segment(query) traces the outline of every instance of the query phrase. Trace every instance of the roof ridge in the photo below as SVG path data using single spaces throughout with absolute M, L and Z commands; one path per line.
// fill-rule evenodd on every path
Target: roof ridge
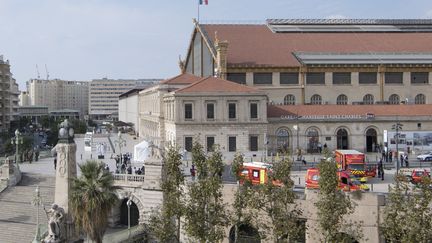
M 181 91 L 188 88 L 192 87 L 204 81 L 210 77 L 212 76 L 207 76 L 209 77 L 203 77 L 203 78 L 188 85 L 182 88 L 176 90 L 175 92 Z

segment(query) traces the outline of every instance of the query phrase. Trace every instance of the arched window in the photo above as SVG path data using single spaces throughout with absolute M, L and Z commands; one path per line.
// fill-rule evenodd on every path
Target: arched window
M 277 142 L 277 149 L 287 151 L 285 150 L 289 148 L 289 131 L 285 128 L 281 128 L 276 131 Z
M 307 134 L 307 139 L 308 143 L 307 150 L 308 153 L 318 153 L 319 151 L 318 145 L 319 143 L 319 134 L 317 129 L 313 128 L 309 128 L 307 131 L 306 136 Z
M 284 98 L 284 105 L 295 105 L 295 96 L 290 94 L 288 96 L 287 94 Z
M 390 95 L 389 99 L 389 103 L 392 104 L 398 104 L 400 103 L 400 99 L 399 95 L 395 94 L 391 94 L 393 95 Z
M 342 128 L 338 130 L 336 135 L 337 137 L 337 149 L 348 149 L 348 133 L 346 129 Z
M 366 132 L 366 146 L 367 152 L 377 152 L 378 150 L 379 145 L 377 143 L 377 131 L 373 128 L 369 128 Z
M 337 105 L 347 105 L 348 101 L 348 99 L 346 95 L 342 94 L 338 96 L 336 102 Z
M 374 104 L 374 96 L 370 94 L 366 94 L 363 98 L 363 103 L 366 104 Z
M 424 94 L 418 94 L 417 96 L 416 94 L 415 100 L 415 104 L 426 104 L 426 98 Z
M 316 94 L 312 96 L 311 99 L 311 104 L 316 104 L 314 105 L 319 104 L 323 103 L 322 102 L 322 99 L 320 95 Z

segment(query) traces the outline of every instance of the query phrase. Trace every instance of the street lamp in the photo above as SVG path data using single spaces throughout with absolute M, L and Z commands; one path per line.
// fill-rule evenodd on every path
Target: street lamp
M 23 139 L 21 135 L 21 134 L 18 129 L 16 129 L 15 134 L 15 138 L 13 138 L 11 139 L 11 143 L 12 145 L 16 145 L 15 160 L 16 165 L 18 166 L 18 161 L 19 155 L 18 157 L 19 148 L 19 144 L 23 144 Z
M 127 202 L 128 212 L 128 240 L 130 237 L 130 233 L 131 235 L 130 228 L 130 207 L 132 203 L 132 202 L 129 197 Z
M 126 146 L 126 140 L 122 138 L 122 134 L 119 130 L 118 135 L 118 139 L 113 142 L 119 147 L 120 158 L 120 162 L 122 162 L 121 153 L 121 148 Z
M 39 243 L 40 241 L 39 223 L 39 207 L 42 203 L 42 200 L 40 195 L 39 186 L 37 186 L 35 191 L 35 195 L 32 201 L 32 205 L 33 205 L 37 207 L 37 213 L 36 218 L 37 222 L 36 223 L 36 234 L 34 240 L 33 239 L 32 243 Z
M 399 153 L 398 149 L 399 137 L 399 131 L 402 130 L 402 126 L 404 125 L 398 122 L 392 125 L 392 130 L 395 130 L 396 132 L 395 137 L 394 135 L 396 146 L 396 167 L 397 173 L 398 175 L 399 169 Z

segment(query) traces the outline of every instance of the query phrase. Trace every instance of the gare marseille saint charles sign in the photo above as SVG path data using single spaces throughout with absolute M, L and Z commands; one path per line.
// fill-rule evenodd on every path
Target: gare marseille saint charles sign
M 331 115 L 306 115 L 302 116 L 294 115 L 281 115 L 280 119 L 283 120 L 357 120 L 370 119 L 374 119 L 375 115 L 372 113 L 366 113 L 365 115 L 357 114 L 351 114 Z

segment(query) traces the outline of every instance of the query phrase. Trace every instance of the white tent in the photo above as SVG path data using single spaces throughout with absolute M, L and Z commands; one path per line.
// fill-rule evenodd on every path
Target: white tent
M 140 143 L 134 146 L 134 161 L 137 162 L 144 162 L 150 155 L 150 153 L 149 142 L 148 142 L 144 140 Z

